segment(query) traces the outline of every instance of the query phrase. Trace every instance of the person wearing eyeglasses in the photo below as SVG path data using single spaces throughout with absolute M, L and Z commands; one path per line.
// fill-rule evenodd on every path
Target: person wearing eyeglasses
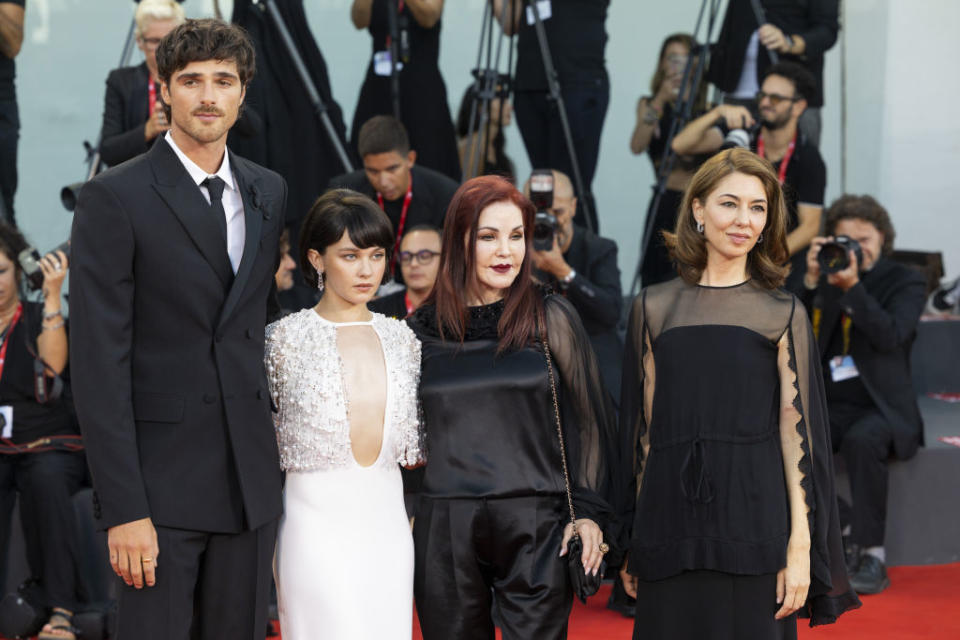
M 177 26 L 185 21 L 185 15 L 181 5 L 174 0 L 142 0 L 137 6 L 135 17 L 135 36 L 137 45 L 144 56 L 144 62 L 139 65 L 114 69 L 107 78 L 100 148 L 101 158 L 107 165 L 114 166 L 147 151 L 160 134 L 168 130 L 170 126 L 160 105 L 160 94 L 155 53 L 162 39 Z
M 746 146 L 771 163 L 784 189 L 788 218 L 787 242 L 792 269 L 784 285 L 787 290 L 799 294 L 803 288 L 803 277 L 806 267 L 805 255 L 811 241 L 819 232 L 823 209 L 826 181 L 826 166 L 818 149 L 799 129 L 798 122 L 816 89 L 815 79 L 805 68 L 793 62 L 782 62 L 766 68 L 757 97 L 758 120 L 746 107 L 738 105 L 719 105 L 687 125 L 673 140 L 672 147 L 677 154 L 712 153 L 728 146 Z
M 437 277 L 441 247 L 441 232 L 437 227 L 427 224 L 421 224 L 413 227 L 403 236 L 398 257 L 400 271 L 406 288 L 377 299 L 368 304 L 370 309 L 393 318 L 404 319 L 422 305 L 432 290 Z

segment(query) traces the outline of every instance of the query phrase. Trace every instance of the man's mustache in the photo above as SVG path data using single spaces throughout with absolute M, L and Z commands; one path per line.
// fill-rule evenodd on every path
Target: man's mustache
M 193 111 L 191 115 L 212 115 L 223 116 L 225 112 L 215 107 L 202 107 Z

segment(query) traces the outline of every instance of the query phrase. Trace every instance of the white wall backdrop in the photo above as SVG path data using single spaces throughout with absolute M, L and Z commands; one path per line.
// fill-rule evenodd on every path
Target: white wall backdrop
M 843 4 L 844 23 L 840 41 L 827 55 L 825 80 L 826 102 L 821 150 L 828 166 L 828 202 L 845 190 L 875 195 L 892 213 L 900 247 L 944 251 L 948 275 L 960 273 L 960 241 L 954 196 L 960 164 L 960 122 L 955 113 L 960 100 L 960 76 L 955 65 L 956 34 L 960 25 L 960 3 L 955 0 L 846 0 Z M 81 141 L 96 139 L 102 113 L 104 81 L 109 70 L 116 66 L 135 5 L 131 0 L 27 0 L 26 42 L 17 60 L 19 101 L 21 111 L 20 184 L 16 205 L 21 227 L 40 249 L 50 248 L 69 234 L 70 217 L 59 205 L 59 187 L 83 177 Z M 611 99 L 601 143 L 599 166 L 594 184 L 603 235 L 618 240 L 624 287 L 630 284 L 638 256 L 638 241 L 654 177 L 647 156 L 632 156 L 628 149 L 637 98 L 646 92 L 661 40 L 671 32 L 693 30 L 700 0 L 612 0 L 608 24 L 607 61 L 611 79 Z M 329 66 L 334 94 L 349 124 L 370 53 L 369 34 L 355 30 L 349 19 L 350 0 L 305 0 L 311 27 Z M 443 21 L 441 63 L 453 112 L 470 80 L 476 57 L 484 0 L 447 0 Z M 518 131 L 508 130 L 507 148 L 522 177 L 530 170 Z M 211 15 L 213 0 L 187 0 L 184 5 L 189 16 Z M 228 15 L 230 2 L 221 0 L 221 6 Z

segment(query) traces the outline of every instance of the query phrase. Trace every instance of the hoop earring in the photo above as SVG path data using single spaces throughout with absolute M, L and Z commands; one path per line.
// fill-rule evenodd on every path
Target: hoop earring
M 763 233 L 760 233 L 757 240 L 757 244 L 762 244 L 763 240 Z
M 697 232 L 703 234 L 704 232 L 704 227 L 703 223 L 697 221 L 696 226 Z
M 324 289 L 324 277 L 323 272 L 318 269 L 316 270 L 317 276 L 317 288 L 318 292 L 322 292 Z

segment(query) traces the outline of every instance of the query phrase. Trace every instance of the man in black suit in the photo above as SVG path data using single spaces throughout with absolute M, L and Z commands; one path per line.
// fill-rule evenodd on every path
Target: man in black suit
M 358 135 L 358 148 L 365 168 L 333 178 L 329 188 L 349 188 L 368 196 L 380 205 L 392 223 L 398 244 L 408 229 L 426 224 L 441 230 L 448 206 L 459 185 L 448 177 L 436 171 L 416 165 L 416 151 L 411 149 L 406 129 L 400 121 L 391 116 L 376 116 L 364 123 Z M 396 262 L 400 250 L 397 245 L 391 270 L 395 277 L 400 277 Z
M 573 224 L 578 206 L 573 186 L 567 174 L 552 169 L 553 181 L 552 203 L 549 210 L 556 218 L 558 228 L 554 235 L 552 249 L 545 251 L 534 251 L 533 256 L 536 276 L 542 281 L 550 283 L 564 294 L 578 311 L 598 359 L 604 384 L 615 402 L 619 403 L 623 345 L 617 330 L 622 306 L 621 278 L 617 262 L 617 246 L 614 241 L 599 236 L 582 226 Z M 530 179 L 523 189 L 530 196 Z
M 144 0 L 137 5 L 135 16 L 135 36 L 137 44 L 144 56 L 144 62 L 140 65 L 115 69 L 108 74 L 101 134 L 100 152 L 102 160 L 110 166 L 115 166 L 146 151 L 160 135 L 170 128 L 160 101 L 156 50 L 163 38 L 186 19 L 181 5 L 174 0 Z
M 820 351 L 834 448 L 843 457 L 849 474 L 852 497 L 850 540 L 853 544 L 851 558 L 851 584 L 859 594 L 879 593 L 890 584 L 885 569 L 884 539 L 888 485 L 887 460 L 892 455 L 900 459 L 912 458 L 922 441 L 922 421 L 911 380 L 910 353 L 916 327 L 925 304 L 925 279 L 921 274 L 886 257 L 892 250 L 895 233 L 886 210 L 869 196 L 843 196 L 830 206 L 826 220 L 827 237 L 815 237 L 807 254 L 807 266 L 802 297 L 812 320 Z M 861 245 L 862 261 L 853 250 L 848 252 L 849 266 L 822 278 L 819 258 L 825 244 L 836 236 L 847 236 Z
M 264 335 L 286 199 L 286 184 L 278 175 L 232 154 L 226 147 L 227 132 L 236 121 L 254 66 L 254 50 L 243 30 L 216 20 L 188 20 L 166 36 L 156 52 L 161 89 L 171 129 L 149 152 L 96 177 L 81 192 L 74 219 L 71 288 L 72 360 L 76 405 L 95 488 L 95 515 L 107 532 L 111 566 L 126 584 L 120 590 L 118 627 L 120 640 L 263 637 L 277 520 L 281 512 L 281 475 L 263 364 Z

